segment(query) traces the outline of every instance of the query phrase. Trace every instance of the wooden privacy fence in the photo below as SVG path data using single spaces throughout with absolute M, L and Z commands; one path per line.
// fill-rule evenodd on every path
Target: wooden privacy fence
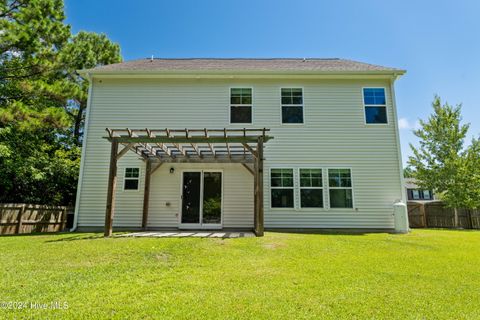
M 408 210 L 409 224 L 411 228 L 456 228 L 455 223 L 454 209 L 445 207 L 445 206 L 441 201 L 429 202 L 422 202 L 408 201 Z M 458 227 L 466 229 L 480 229 L 480 210 L 458 209 Z
M 63 206 L 54 206 L 27 204 L 0 204 L 0 235 L 9 234 L 38 233 L 36 232 L 55 232 L 62 231 L 66 228 L 67 214 L 71 208 Z

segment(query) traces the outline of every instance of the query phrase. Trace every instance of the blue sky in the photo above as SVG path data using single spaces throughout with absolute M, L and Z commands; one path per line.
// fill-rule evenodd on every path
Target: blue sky
M 125 60 L 154 56 L 159 57 L 336 57 L 407 69 L 407 74 L 397 82 L 396 89 L 402 147 L 404 163 L 411 152 L 408 143 L 417 141 L 411 131 L 417 124 L 419 118 L 425 119 L 431 111 L 431 101 L 436 93 L 451 104 L 463 103 L 463 120 L 471 123 L 470 135 L 479 136 L 480 129 L 480 0 L 445 0 L 387 1 L 383 0 L 343 1 L 316 1 L 300 0 L 292 1 L 256 0 L 232 1 L 226 0 L 210 1 L 108 0 L 66 0 L 67 22 L 72 25 L 73 33 L 82 30 L 106 33 L 112 40 L 119 43 Z

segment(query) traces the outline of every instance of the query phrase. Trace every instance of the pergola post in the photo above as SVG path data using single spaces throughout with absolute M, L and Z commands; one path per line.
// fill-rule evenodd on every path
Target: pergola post
M 255 196 L 255 232 L 257 236 L 264 236 L 264 208 L 263 185 L 263 144 L 264 140 L 263 137 L 259 137 L 257 145 L 257 156 L 255 160 Z
M 145 172 L 144 189 L 143 207 L 142 224 L 142 229 L 146 230 L 148 221 L 149 201 L 150 190 L 151 172 L 151 160 L 146 160 L 146 168 Z
M 111 140 L 111 149 L 109 169 L 108 183 L 106 208 L 104 236 L 108 237 L 112 235 L 113 219 L 114 214 L 115 196 L 116 185 L 117 175 L 117 165 L 118 143 L 116 140 Z

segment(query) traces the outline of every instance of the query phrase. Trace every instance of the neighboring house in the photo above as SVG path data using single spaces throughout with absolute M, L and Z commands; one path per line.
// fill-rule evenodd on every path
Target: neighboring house
M 407 194 L 407 199 L 411 201 L 431 201 L 436 200 L 436 198 L 432 190 L 424 190 L 419 188 L 417 184 L 417 180 L 413 178 L 405 178 L 405 186 Z
M 400 201 L 405 203 L 394 89 L 394 81 L 406 71 L 341 59 L 141 59 L 80 71 L 91 81 L 76 209 L 75 224 L 81 231 L 105 227 L 107 236 L 113 229 L 219 229 L 254 230 L 261 236 L 264 227 L 270 229 L 339 228 L 394 229 L 393 204 Z

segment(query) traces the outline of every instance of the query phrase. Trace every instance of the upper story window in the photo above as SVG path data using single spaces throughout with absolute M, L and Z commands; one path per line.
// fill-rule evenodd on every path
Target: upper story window
M 230 123 L 252 123 L 252 88 L 231 88 L 230 93 Z
M 126 168 L 125 170 L 124 183 L 124 190 L 138 190 L 139 186 L 139 181 L 140 169 L 138 168 Z
M 329 188 L 330 208 L 353 208 L 353 194 L 351 176 L 351 169 L 329 169 L 328 172 Z
M 271 208 L 294 208 L 294 194 L 293 169 L 277 169 L 271 168 Z
M 386 100 L 384 88 L 363 88 L 363 94 L 365 113 L 365 122 L 368 124 L 384 124 L 388 123 L 387 118 Z
M 304 123 L 303 104 L 303 92 L 301 88 L 282 88 L 281 91 L 282 117 L 282 123 Z

